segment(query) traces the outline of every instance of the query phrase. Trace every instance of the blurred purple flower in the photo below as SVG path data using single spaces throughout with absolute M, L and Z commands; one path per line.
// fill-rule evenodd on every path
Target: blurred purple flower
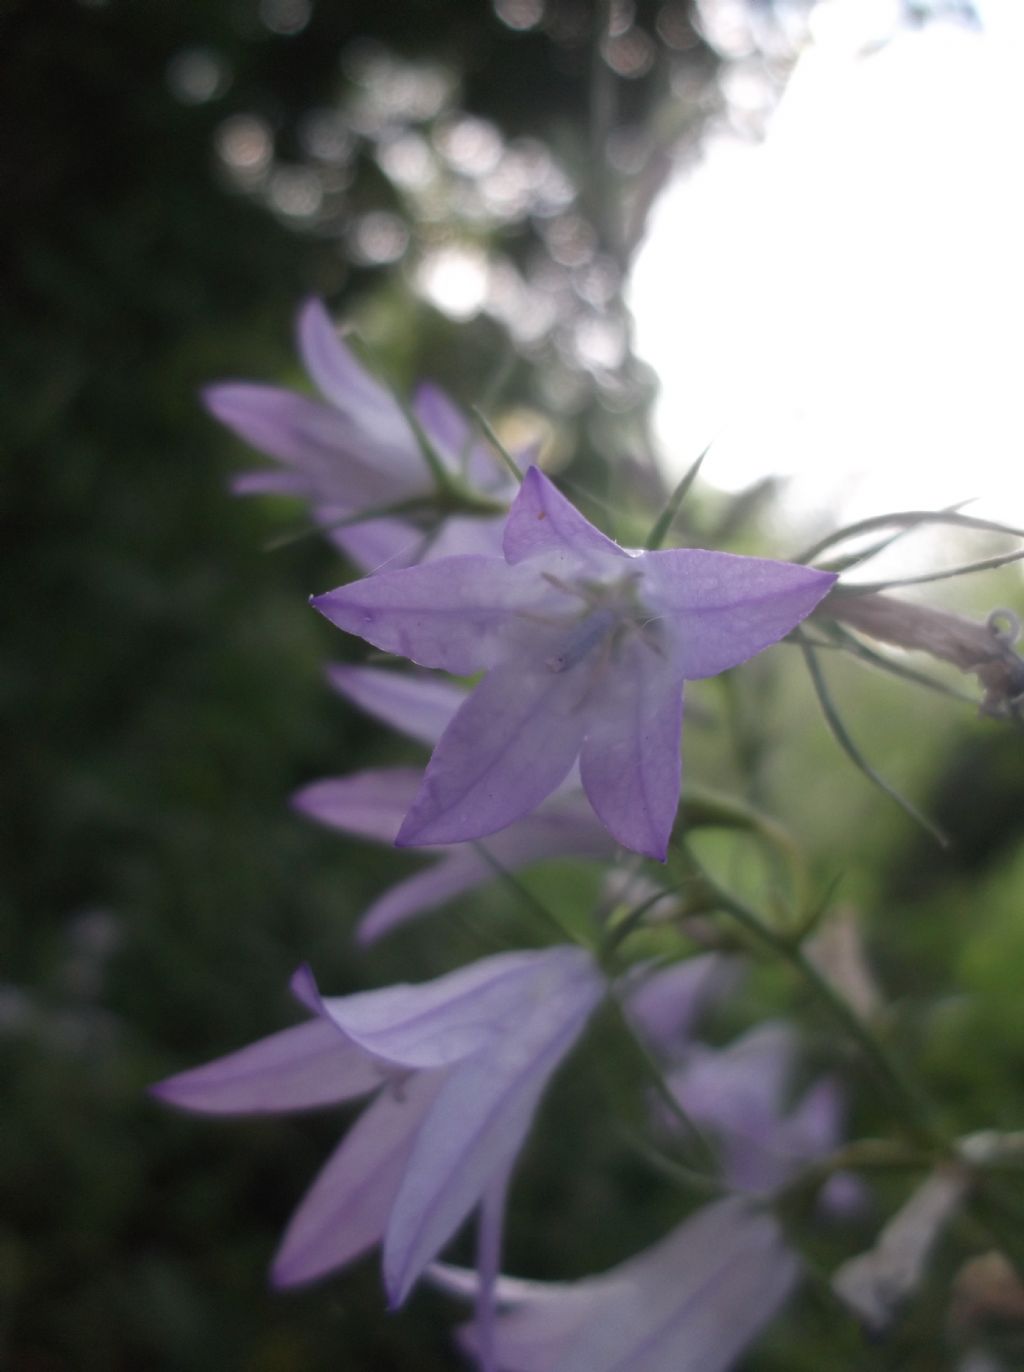
M 430 534 L 403 517 L 376 517 L 338 527 L 357 514 L 431 496 L 435 486 L 409 419 L 388 389 L 367 371 L 340 339 L 322 302 L 314 297 L 303 305 L 297 319 L 297 346 L 307 373 L 321 394 L 321 400 L 278 386 L 238 381 L 217 382 L 203 389 L 203 401 L 211 414 L 251 446 L 282 463 L 282 469 L 262 469 L 241 474 L 232 485 L 241 494 L 285 494 L 307 500 L 313 520 L 363 569 L 408 565 L 426 557 L 499 550 L 501 517 L 454 516 Z M 503 503 L 513 494 L 510 480 L 491 453 L 473 438 L 466 420 L 439 388 L 425 382 L 416 390 L 411 409 L 446 470 L 464 477 L 472 488 Z
M 843 1129 L 843 1096 L 835 1079 L 825 1077 L 812 1084 L 792 1107 L 788 1107 L 788 1093 L 795 1066 L 797 1046 L 792 1029 L 777 1021 L 756 1027 L 722 1049 L 694 1043 L 683 1063 L 665 1076 L 667 1085 L 692 1120 L 715 1136 L 721 1148 L 721 1176 L 730 1190 L 759 1195 L 770 1194 L 784 1187 L 803 1168 L 833 1151 L 841 1140 Z
M 683 682 L 723 672 L 779 640 L 809 614 L 834 583 L 836 576 L 794 564 L 693 549 L 629 553 L 596 530 L 535 467 L 530 468 L 505 523 L 502 558 L 464 555 L 370 577 L 315 598 L 312 604 L 334 623 L 382 649 L 457 675 L 487 673 L 445 730 L 396 840 L 400 846 L 453 843 L 493 834 L 535 809 L 566 777 L 578 757 L 585 795 L 603 824 L 623 846 L 663 861 L 678 805 Z
M 624 987 L 623 1006 L 631 1023 L 661 1059 L 671 1063 L 692 1050 L 692 1037 L 697 1023 L 706 1010 L 729 995 L 737 987 L 745 969 L 740 958 L 712 952 L 692 956 L 666 967 L 651 970 L 650 966 L 638 966 L 633 973 L 633 983 Z
M 207 1064 L 169 1078 L 151 1089 L 164 1102 L 208 1114 L 277 1113 L 325 1106 L 373 1094 L 374 1099 L 323 1168 L 290 1221 L 272 1267 L 273 1283 L 284 1288 L 322 1277 L 382 1241 L 384 1280 L 392 1307 L 401 1303 L 426 1267 L 482 1198 L 501 1195 L 547 1081 L 578 1038 L 606 986 L 589 953 L 573 947 L 499 954 L 422 985 L 404 985 L 337 998 L 322 999 L 307 968 L 293 978 L 293 990 L 314 1018 Z
M 500 1278 L 495 1293 L 501 1311 L 493 1328 L 494 1366 L 502 1372 L 726 1372 L 780 1309 L 799 1279 L 799 1261 L 786 1245 L 776 1219 L 732 1198 L 703 1207 L 655 1246 L 599 1276 L 568 1283 L 543 1283 Z M 473 1297 L 479 1290 L 475 1274 L 437 1263 L 427 1274 L 436 1285 L 456 1296 Z M 472 1355 L 481 1356 L 479 1325 L 463 1329 L 460 1341 Z
M 735 982 L 737 962 L 712 953 L 650 974 L 638 970 L 639 985 L 624 985 L 624 1007 L 633 1024 L 660 1054 L 688 1057 L 666 1080 L 692 1119 L 713 1131 L 724 1147 L 723 1180 L 741 1193 L 703 1207 L 654 1247 L 599 1276 L 573 1282 L 545 1283 L 499 1278 L 492 1294 L 500 1314 L 462 1329 L 459 1340 L 484 1370 L 500 1372 L 727 1372 L 781 1308 L 799 1282 L 801 1264 L 778 1223 L 750 1193 L 769 1194 L 785 1184 L 806 1162 L 831 1150 L 839 1139 L 839 1097 L 831 1082 L 818 1082 L 788 1114 L 783 1104 L 796 1046 L 787 1027 L 770 1023 L 721 1050 L 695 1045 L 689 1037 L 701 1012 Z M 435 1285 L 459 1297 L 480 1297 L 478 1274 L 436 1263 L 427 1272 Z
M 611 857 L 617 845 L 588 807 L 580 789 L 562 788 L 533 814 L 520 819 L 482 845 L 437 850 L 441 860 L 391 886 L 364 913 L 357 930 L 358 941 L 367 944 L 400 925 L 468 891 L 494 880 L 497 868 L 512 872 L 544 858 L 571 856 Z M 314 782 L 298 791 L 291 801 L 300 812 L 329 827 L 374 841 L 392 844 L 422 781 L 422 770 L 388 767 Z M 405 675 L 377 668 L 340 666 L 330 668 L 330 679 L 338 691 L 382 721 L 423 742 L 434 745 L 467 695 L 464 691 L 428 674 Z

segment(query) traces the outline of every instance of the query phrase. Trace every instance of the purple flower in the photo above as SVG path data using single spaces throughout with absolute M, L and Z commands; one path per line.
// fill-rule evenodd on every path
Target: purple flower
M 531 466 L 505 523 L 502 558 L 470 554 L 376 575 L 314 598 L 313 604 L 331 621 L 382 649 L 457 675 L 487 672 L 442 735 L 396 840 L 399 845 L 453 843 L 492 834 L 532 811 L 561 784 L 578 757 L 584 792 L 600 820 L 622 845 L 663 861 L 678 805 L 683 682 L 723 672 L 779 640 L 809 614 L 834 583 L 834 575 L 791 564 L 693 549 L 630 553 L 593 528 L 536 468 Z
M 220 382 L 203 390 L 206 409 L 247 443 L 281 463 L 284 469 L 247 472 L 233 482 L 236 492 L 247 494 L 287 494 L 307 500 L 314 521 L 329 531 L 333 541 L 363 568 L 407 565 L 420 559 L 458 552 L 498 552 L 500 519 L 458 516 L 428 535 L 404 518 L 373 518 L 339 527 L 357 514 L 431 497 L 435 487 L 414 430 L 393 395 L 363 368 L 349 349 L 342 343 L 321 300 L 309 299 L 298 313 L 297 344 L 305 368 L 323 398 L 317 399 L 282 387 L 246 382 Z M 442 464 L 453 477 L 464 477 L 470 487 L 502 504 L 511 496 L 510 481 L 491 453 L 473 438 L 467 422 L 440 389 L 423 383 L 415 394 L 411 409 Z
M 633 1027 L 644 1037 L 658 1056 L 665 1061 L 675 1061 L 691 1050 L 694 1029 L 705 1011 L 731 993 L 742 978 L 744 969 L 741 959 L 712 952 L 689 957 L 669 966 L 652 971 L 650 967 L 641 965 L 634 969 L 632 986 L 627 982 L 624 987 L 623 1006 Z
M 372 1094 L 374 1099 L 321 1171 L 289 1223 L 271 1270 L 274 1283 L 285 1288 L 324 1276 L 382 1241 L 385 1285 L 393 1307 L 401 1303 L 423 1271 L 481 1199 L 501 1194 L 548 1079 L 574 1044 L 604 991 L 604 981 L 588 952 L 569 946 L 540 951 L 502 953 L 422 985 L 404 985 L 337 998 L 322 999 L 307 968 L 297 972 L 292 988 L 314 1018 L 198 1068 L 173 1076 L 152 1089 L 162 1101 L 208 1114 L 278 1113 L 330 1105 Z
M 482 845 L 483 851 L 469 845 L 437 850 L 441 860 L 397 883 L 371 904 L 358 925 L 357 938 L 365 944 L 461 894 L 494 880 L 496 867 L 512 872 L 544 858 L 567 856 L 611 857 L 617 845 L 595 818 L 579 789 L 563 788 L 534 813 L 516 821 Z M 315 782 L 296 792 L 291 801 L 297 809 L 330 828 L 391 845 L 423 779 L 421 770 L 388 767 Z M 381 720 L 423 742 L 435 744 L 465 698 L 465 691 L 428 674 L 406 675 L 370 667 L 335 666 L 329 676 L 338 691 Z
M 502 1372 L 726 1372 L 779 1310 L 798 1282 L 799 1261 L 786 1245 L 776 1219 L 732 1198 L 702 1208 L 654 1247 L 599 1276 L 567 1283 L 543 1283 L 501 1278 L 494 1291 L 501 1310 L 493 1330 L 494 1366 Z M 475 1274 L 437 1264 L 429 1272 L 432 1282 L 458 1296 L 474 1296 L 479 1288 Z M 481 1356 L 480 1325 L 462 1330 L 461 1340 L 470 1353 Z
M 842 1138 L 843 1100 L 838 1084 L 827 1076 L 812 1084 L 792 1107 L 788 1107 L 788 1091 L 796 1059 L 796 1041 L 788 1025 L 771 1021 L 757 1027 L 722 1049 L 693 1043 L 682 1065 L 669 1072 L 665 1081 L 691 1119 L 714 1135 L 720 1145 L 722 1178 L 732 1190 L 754 1194 L 771 1194 L 786 1185 L 802 1168 L 833 1151 Z

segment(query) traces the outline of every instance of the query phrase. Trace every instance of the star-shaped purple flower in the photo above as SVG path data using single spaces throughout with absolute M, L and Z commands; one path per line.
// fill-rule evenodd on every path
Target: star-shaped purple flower
M 314 606 L 337 625 L 383 650 L 456 675 L 487 673 L 443 733 L 396 840 L 399 845 L 452 844 L 496 832 L 531 811 L 560 784 L 578 758 L 583 788 L 599 819 L 622 845 L 664 861 L 679 799 L 683 683 L 731 668 L 781 639 L 807 616 L 836 582 L 833 574 L 783 562 L 695 549 L 632 552 L 617 545 L 588 522 L 534 466 L 530 468 L 504 525 L 503 558 L 472 554 L 368 577 L 313 599 Z
M 203 402 L 211 414 L 251 446 L 277 460 L 282 468 L 245 472 L 232 483 L 238 494 L 285 494 L 307 500 L 312 517 L 357 564 L 367 569 L 402 565 L 455 552 L 497 552 L 500 518 L 457 515 L 426 535 L 405 517 L 377 517 L 351 522 L 362 513 L 430 496 L 434 486 L 414 429 L 393 395 L 362 366 L 339 337 L 322 302 L 312 297 L 299 310 L 296 333 L 300 358 L 321 399 L 282 387 L 246 381 L 222 381 L 204 388 Z M 511 481 L 485 446 L 475 439 L 465 418 L 438 387 L 424 382 L 417 389 L 410 409 L 447 472 L 464 477 L 472 488 L 502 504 L 512 495 Z
M 538 951 L 502 953 L 421 985 L 401 985 L 339 998 L 321 998 L 307 968 L 299 970 L 292 987 L 314 1018 L 205 1065 L 173 1076 L 152 1088 L 157 1098 L 188 1110 L 218 1115 L 277 1113 L 327 1106 L 372 1095 L 372 1103 L 343 1139 L 292 1216 L 273 1265 L 273 1281 L 281 1287 L 302 1284 L 334 1271 L 381 1241 L 385 1283 L 392 1305 L 400 1305 L 422 1272 L 477 1204 L 501 1197 L 547 1081 L 578 1038 L 605 990 L 605 980 L 590 954 L 579 948 L 559 947 Z

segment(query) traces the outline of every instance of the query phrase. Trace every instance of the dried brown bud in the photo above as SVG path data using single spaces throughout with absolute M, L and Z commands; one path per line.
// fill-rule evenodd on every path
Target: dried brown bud
M 985 624 L 958 615 L 883 594 L 835 592 L 824 601 L 817 615 L 834 619 L 871 638 L 909 650 L 924 652 L 977 676 L 985 692 L 980 706 L 983 713 L 996 717 L 1020 719 L 1024 705 L 1024 660 L 1012 648 L 1019 628 L 1015 615 L 1006 610 L 994 610 Z

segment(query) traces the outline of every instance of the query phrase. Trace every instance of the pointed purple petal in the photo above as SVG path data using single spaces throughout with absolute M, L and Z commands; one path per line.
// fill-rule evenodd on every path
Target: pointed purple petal
M 515 488 L 496 454 L 476 436 L 466 417 L 442 389 L 429 382 L 423 382 L 416 389 L 412 408 L 427 435 L 441 456 L 453 470 L 462 470 L 474 486 L 493 493 L 507 492 L 510 498 Z M 488 548 L 487 552 L 500 552 L 500 537 L 496 548 Z M 480 549 L 461 548 L 462 553 Z
M 538 955 L 537 974 L 522 995 L 518 1020 L 491 1047 L 451 1069 L 435 1103 L 420 1130 L 390 1218 L 384 1244 L 384 1279 L 393 1307 L 401 1303 L 421 1273 L 473 1207 L 492 1178 L 512 1165 L 549 1077 L 576 1040 L 604 991 L 604 982 L 590 955 L 577 948 L 555 948 Z
M 277 1287 L 289 1287 L 312 1281 L 354 1259 L 377 1243 L 384 1233 L 394 1198 L 423 1118 L 436 1097 L 444 1074 L 422 1074 L 400 1085 L 387 1088 L 351 1128 L 314 1181 L 291 1218 L 272 1265 L 271 1279 Z
M 413 411 L 431 441 L 442 456 L 450 460 L 450 465 L 455 466 L 472 434 L 465 418 L 447 395 L 435 383 L 423 382 L 417 386 L 413 400 Z
M 558 1372 L 726 1372 L 774 1316 L 795 1287 L 799 1274 L 799 1261 L 787 1247 L 775 1218 L 753 1212 L 729 1200 L 703 1208 L 653 1252 L 618 1269 L 619 1279 L 557 1360 Z
M 560 790 L 537 810 L 485 840 L 480 846 L 503 867 L 512 871 L 542 859 L 566 856 L 612 857 L 619 846 L 594 814 L 581 791 L 577 788 L 568 792 Z
M 424 673 L 403 673 L 371 667 L 360 667 L 337 664 L 328 668 L 328 680 L 337 692 L 375 718 L 409 736 L 433 747 L 466 697 L 466 692 L 453 684 Z
M 630 1020 L 655 1050 L 664 1055 L 685 1049 L 698 1019 L 715 1002 L 724 998 L 734 989 L 742 971 L 739 959 L 716 953 L 708 953 L 692 957 L 644 976 L 636 985 L 625 988 L 624 1007 Z
M 324 404 L 284 388 L 243 382 L 225 382 L 205 388 L 202 399 L 210 413 L 253 447 L 299 470 L 310 483 L 309 493 L 336 500 L 348 508 L 396 500 L 410 493 L 409 483 L 395 492 L 394 478 L 370 465 L 374 454 L 367 454 L 349 422 Z
M 382 1079 L 380 1065 L 355 1045 L 347 1042 L 326 1021 L 318 1020 L 279 1032 L 201 1066 L 173 1076 L 149 1088 L 161 1101 L 192 1111 L 211 1114 L 276 1113 L 319 1107 L 358 1097 L 378 1088 Z
M 522 612 L 533 607 L 544 590 L 534 577 L 513 575 L 501 560 L 477 556 L 450 558 L 392 572 L 382 572 L 311 599 L 314 607 L 340 628 L 365 639 L 376 647 L 411 659 L 420 665 L 465 675 L 490 667 L 523 633 Z
M 538 985 L 548 985 L 555 970 L 568 962 L 570 970 L 578 969 L 572 950 L 501 953 L 420 985 L 401 985 L 320 1001 L 320 1010 L 352 1041 L 383 1061 L 411 1068 L 435 1068 L 493 1049 L 514 1029 L 524 1003 L 530 1003 Z
M 468 890 L 496 880 L 496 866 L 510 872 L 545 858 L 563 856 L 610 857 L 618 846 L 579 796 L 564 802 L 558 798 L 473 847 L 457 847 L 447 851 L 443 860 L 391 887 L 366 912 L 357 929 L 357 940 L 367 945 L 407 921 L 432 910 Z M 491 855 L 493 861 L 488 861 L 478 847 Z
M 396 840 L 400 846 L 457 842 L 489 835 L 523 817 L 556 789 L 570 771 L 582 742 L 584 719 L 579 707 L 581 693 L 587 685 L 570 672 L 552 672 L 528 659 L 496 666 L 462 706 L 440 740 L 428 766 L 421 787 Z
M 664 862 L 677 810 L 680 790 L 680 737 L 682 725 L 682 681 L 653 658 L 650 652 L 635 640 L 621 646 L 621 659 L 587 710 L 587 728 L 580 761 L 582 781 L 587 797 L 599 817 L 621 845 Z
M 494 869 L 472 849 L 456 849 L 436 863 L 391 887 L 366 910 L 356 929 L 356 939 L 365 947 L 405 923 L 434 909 L 468 890 L 495 879 Z
M 587 561 L 628 558 L 629 554 L 589 523 L 579 512 L 534 465 L 527 472 L 506 521 L 503 544 L 507 561 L 511 566 L 540 554 L 558 554 L 571 559 L 575 571 L 581 558 Z
M 588 1283 L 549 1282 L 518 1278 L 502 1275 L 496 1280 L 495 1289 L 496 1299 L 499 1305 L 513 1305 L 535 1300 L 560 1299 L 564 1293 Z M 460 1299 L 475 1301 L 479 1288 L 479 1277 L 477 1271 L 442 1262 L 431 1263 L 425 1274 L 434 1288 Z
M 352 414 L 360 421 L 368 436 L 377 435 L 393 447 L 404 445 L 415 458 L 415 442 L 400 408 L 388 390 L 370 374 L 341 340 L 327 311 L 320 299 L 312 298 L 305 303 L 298 316 L 297 331 L 300 354 L 309 376 L 326 399 L 339 410 Z
M 308 498 L 312 489 L 308 479 L 299 473 L 290 470 L 268 469 L 255 469 L 232 476 L 229 482 L 229 487 L 233 494 L 245 496 L 252 495 L 282 495 L 291 497 Z
M 516 1306 L 498 1318 L 496 1332 L 499 1366 L 503 1372 L 553 1372 L 563 1352 L 584 1325 L 597 1314 L 603 1301 L 614 1297 L 615 1287 L 609 1282 L 594 1281 L 563 1285 L 550 1284 L 542 1295 L 521 1306 Z M 472 1356 L 476 1356 L 478 1344 L 475 1326 L 469 1325 L 459 1331 L 459 1344 Z M 506 1284 L 502 1280 L 498 1291 Z M 544 1284 L 532 1283 L 538 1288 Z
M 345 516 L 341 513 L 335 513 L 330 506 L 314 507 L 312 513 L 330 541 L 346 555 L 353 564 L 366 573 L 398 569 L 418 563 L 428 539 L 423 531 L 406 522 L 391 518 L 374 518 L 336 528 Z
M 621 1372 L 726 1372 L 777 1312 L 796 1284 L 800 1268 L 774 1219 L 730 1199 L 700 1209 L 660 1243 L 603 1274 L 576 1282 L 544 1283 L 501 1278 L 495 1287 L 499 1304 L 509 1307 L 497 1320 L 498 1361 L 503 1372 Z M 429 1271 L 433 1283 L 457 1296 L 471 1299 L 479 1286 L 474 1274 L 436 1263 Z M 475 1331 L 469 1326 L 460 1337 L 470 1353 L 476 1348 Z
M 291 806 L 319 823 L 340 831 L 383 843 L 392 844 L 402 819 L 418 789 L 422 774 L 416 769 L 393 768 L 369 770 L 346 777 L 325 779 L 309 784 L 292 795 Z
M 845 1110 L 845 1096 L 839 1082 L 831 1077 L 823 1077 L 811 1085 L 800 1099 L 786 1120 L 787 1143 L 796 1165 L 817 1159 L 833 1151 L 842 1139 Z
M 674 640 L 673 662 L 687 680 L 715 675 L 744 661 L 784 637 L 810 613 L 837 581 L 833 574 L 783 562 L 694 549 L 673 549 L 643 554 L 643 600 L 654 616 L 662 616 Z
M 453 516 L 445 520 L 439 532 L 430 539 L 423 561 L 434 561 L 443 557 L 477 555 L 489 557 L 502 557 L 502 537 L 505 521 L 504 516 L 486 517 Z
M 755 1193 L 767 1193 L 786 1183 L 804 1159 L 794 1156 L 787 1120 L 783 1116 L 784 1099 L 794 1060 L 796 1046 L 792 1031 L 785 1024 L 765 1023 L 722 1049 L 695 1046 L 683 1067 L 668 1078 L 670 1087 L 692 1119 L 717 1134 L 723 1149 L 723 1175 L 734 1190 Z

